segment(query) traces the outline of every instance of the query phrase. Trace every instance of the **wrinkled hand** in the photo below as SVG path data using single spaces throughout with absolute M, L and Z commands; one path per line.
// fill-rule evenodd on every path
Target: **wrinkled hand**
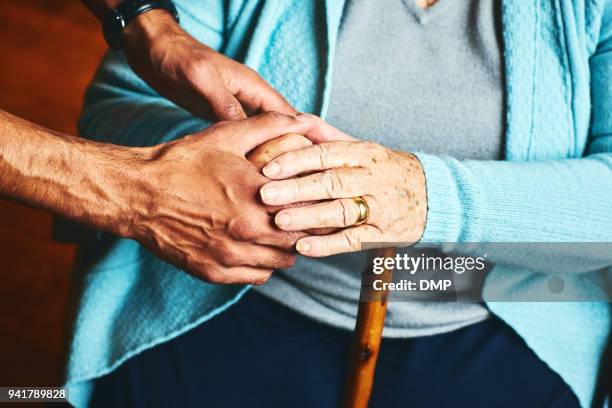
M 274 111 L 286 114 L 296 113 L 286 100 L 252 69 L 221 54 L 199 42 L 180 27 L 168 13 L 163 10 L 154 10 L 141 15 L 127 26 L 122 39 L 125 52 L 132 69 L 155 90 L 163 96 L 197 116 L 208 117 L 212 115 L 220 120 L 234 120 L 246 118 L 246 113 Z
M 269 178 L 279 180 L 267 183 L 260 191 L 263 203 L 276 206 L 316 200 L 328 200 L 321 203 L 304 207 L 285 209 L 275 215 L 275 224 L 284 231 L 302 231 L 314 228 L 344 228 L 338 232 L 329 235 L 304 237 L 297 242 L 297 250 L 303 255 L 317 257 L 362 250 L 362 243 L 387 245 L 391 243 L 406 244 L 417 242 L 424 231 L 427 209 L 427 199 L 424 172 L 417 158 L 413 155 L 388 149 L 376 143 L 351 141 L 348 136 L 341 141 L 325 142 L 282 154 L 271 162 L 262 171 Z M 363 225 L 353 226 L 358 217 L 360 207 L 351 199 L 361 195 L 369 206 L 369 216 Z M 297 179 L 293 177 L 298 174 L 317 172 Z
M 314 144 L 307 138 L 298 134 L 288 134 L 262 144 L 247 155 L 247 159 L 253 163 L 260 171 L 271 161 L 284 153 L 300 149 Z M 277 212 L 285 208 L 292 208 L 308 206 L 316 203 L 319 201 L 310 201 L 308 202 L 300 202 L 278 207 L 270 207 L 272 211 Z M 337 231 L 337 228 L 313 228 L 305 231 L 310 234 L 322 235 L 331 233 Z M 312 120 L 319 120 L 317 117 Z
M 147 158 L 138 170 L 139 176 L 130 188 L 134 193 L 130 212 L 135 213 L 128 224 L 128 231 L 121 234 L 138 241 L 161 258 L 190 272 L 195 276 L 208 282 L 261 284 L 269 278 L 273 269 L 290 267 L 295 260 L 293 248 L 298 238 L 304 234 L 279 230 L 273 224 L 271 210 L 262 204 L 258 196 L 259 189 L 268 181 L 253 164 L 244 158 L 247 153 L 264 142 L 288 133 L 298 133 L 320 140 L 316 124 L 306 116 L 300 119 L 275 113 L 267 113 L 252 118 L 230 122 L 221 122 L 199 133 L 148 149 Z

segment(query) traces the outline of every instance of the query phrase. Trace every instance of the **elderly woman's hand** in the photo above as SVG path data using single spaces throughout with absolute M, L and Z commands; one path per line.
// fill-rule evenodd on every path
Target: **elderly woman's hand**
M 281 155 L 287 152 L 297 150 L 304 147 L 310 146 L 313 144 L 310 140 L 303 136 L 298 134 L 288 134 L 267 142 L 259 146 L 247 155 L 247 159 L 253 163 L 260 171 L 272 160 Z M 286 206 L 272 207 L 268 207 L 269 213 L 275 213 L 284 208 L 291 208 L 307 206 L 317 203 L 316 200 L 312 202 L 303 202 L 291 204 Z M 305 231 L 310 234 L 321 235 L 336 232 L 338 228 L 318 228 Z
M 404 245 L 417 242 L 423 234 L 427 212 L 427 199 L 424 172 L 418 160 L 414 155 L 389 149 L 375 143 L 355 141 L 347 137 L 341 141 L 326 142 L 285 153 L 270 162 L 263 170 L 266 176 L 275 180 L 264 185 L 260 191 L 263 202 L 270 205 L 284 205 L 306 201 L 327 200 L 319 204 L 282 210 L 275 216 L 275 222 L 280 229 L 294 231 L 330 227 L 342 227 L 340 231 L 329 235 L 304 237 L 297 242 L 296 248 L 303 255 L 317 257 L 361 250 L 364 243 L 374 246 Z M 367 217 L 362 225 L 355 225 L 360 216 L 360 206 L 355 197 L 361 197 L 367 206 Z M 297 178 L 290 177 L 311 172 L 316 173 Z

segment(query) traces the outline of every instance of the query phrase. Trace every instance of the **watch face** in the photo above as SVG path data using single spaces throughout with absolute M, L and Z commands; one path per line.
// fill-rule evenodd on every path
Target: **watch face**
M 115 10 L 111 10 L 109 14 L 105 19 L 103 25 L 103 34 L 106 41 L 111 47 L 116 48 L 120 46 L 122 32 L 125 25 L 124 21 L 121 15 Z

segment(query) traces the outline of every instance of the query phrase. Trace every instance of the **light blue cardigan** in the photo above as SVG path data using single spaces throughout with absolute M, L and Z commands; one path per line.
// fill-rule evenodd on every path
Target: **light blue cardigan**
M 612 241 L 612 0 L 503 0 L 503 16 L 507 107 L 506 162 L 458 161 L 451 158 L 418 154 L 426 172 L 429 209 L 424 240 L 450 251 L 448 242 L 497 242 Z M 81 297 L 70 350 L 68 377 L 71 401 L 80 406 L 86 405 L 95 378 L 110 372 L 133 355 L 174 337 L 202 323 L 237 301 L 247 288 L 204 284 L 154 257 L 135 242 L 98 234 L 98 241 L 85 249 L 81 270 Z M 178 0 L 182 25 L 202 42 L 252 66 L 300 110 L 326 115 L 336 39 L 344 1 L 252 0 L 212 1 Z M 514 328 L 534 351 L 571 386 L 583 406 L 590 406 L 603 349 L 610 329 L 610 308 L 606 302 L 546 303 L 488 302 L 489 308 Z M 150 145 L 173 139 L 205 127 L 207 123 L 192 116 L 158 96 L 129 70 L 122 55 L 111 52 L 104 60 L 88 92 L 80 125 L 84 137 L 135 146 Z M 547 283 L 547 276 L 531 272 L 522 264 L 496 266 L 487 280 L 483 294 L 493 296 L 488 288 L 504 288 L 508 299 L 519 298 Z M 588 272 L 566 276 L 579 291 L 587 296 L 595 289 Z M 552 255 L 569 258 L 577 254 L 560 252 Z M 390 102 L 388 109 L 403 109 Z

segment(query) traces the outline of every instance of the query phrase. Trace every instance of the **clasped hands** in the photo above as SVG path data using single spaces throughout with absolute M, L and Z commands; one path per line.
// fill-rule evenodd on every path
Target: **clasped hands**
M 124 226 L 115 233 L 138 241 L 161 258 L 208 282 L 231 284 L 260 284 L 268 280 L 274 269 L 290 267 L 295 261 L 296 252 L 306 256 L 319 257 L 360 250 L 363 243 L 386 245 L 417 242 L 423 233 L 427 209 L 424 172 L 415 156 L 389 149 L 375 143 L 358 141 L 312 115 L 298 115 L 286 100 L 253 70 L 207 47 L 186 33 L 166 12 L 151 12 L 143 15 L 127 28 L 123 40 L 126 55 L 134 71 L 162 95 L 198 116 L 214 116 L 222 121 L 199 133 L 165 144 L 143 149 L 141 165 L 136 164 Z M 359 208 L 353 197 L 361 197 L 369 210 L 364 224 L 353 226 L 359 215 Z M 260 115 L 247 118 L 249 113 L 266 112 Z
M 160 257 L 205 281 L 226 284 L 261 284 L 268 280 L 274 269 L 290 267 L 296 260 L 296 252 L 306 256 L 319 257 L 361 250 L 362 243 L 406 245 L 418 241 L 424 229 L 427 208 L 424 173 L 414 155 L 391 150 L 375 143 L 358 141 L 334 128 L 316 116 L 303 114 L 291 115 L 270 112 L 246 119 L 218 123 L 201 132 L 165 144 L 143 149 L 144 157 L 131 201 L 133 217 L 122 235 L 137 240 Z M 365 224 L 353 226 L 360 212 L 352 197 L 361 196 L 370 209 Z

